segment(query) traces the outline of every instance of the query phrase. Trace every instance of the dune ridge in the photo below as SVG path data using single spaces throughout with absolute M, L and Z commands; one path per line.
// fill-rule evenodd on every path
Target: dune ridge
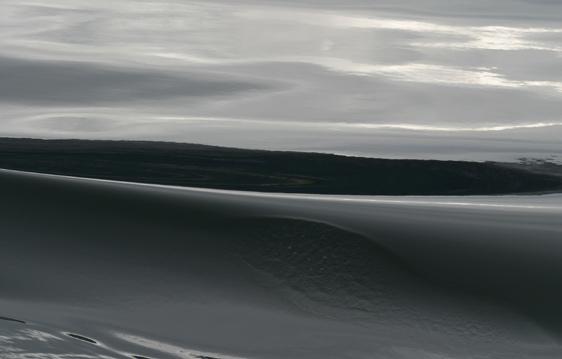
M 344 197 L 268 194 L 141 185 L 0 170 L 0 224 L 2 231 L 0 315 L 27 322 L 23 328 L 21 323 L 0 322 L 0 330 L 11 344 L 2 355 L 19 359 L 26 353 L 52 353 L 58 359 L 74 352 L 97 358 L 147 357 L 152 358 L 287 358 L 416 358 L 486 356 L 497 358 L 554 358 L 560 355 L 559 337 L 562 317 L 558 304 L 562 298 L 559 288 L 562 199 L 559 195 L 532 196 L 425 198 L 401 197 L 401 202 L 384 201 L 385 197 Z M 39 340 L 24 330 L 35 330 L 59 339 Z M 60 333 L 72 333 L 100 344 L 77 340 Z M 548 206 L 533 205 L 544 201 Z

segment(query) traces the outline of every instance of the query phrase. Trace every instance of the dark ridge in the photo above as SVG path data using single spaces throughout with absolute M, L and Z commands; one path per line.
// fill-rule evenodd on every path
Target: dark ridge
M 66 335 L 75 339 L 83 341 L 92 344 L 97 344 L 95 345 L 99 344 L 94 340 L 80 335 L 71 333 L 65 333 Z
M 220 358 L 208 356 L 202 355 L 196 355 L 193 357 L 200 359 L 220 359 Z
M 134 359 L 151 359 L 151 358 L 143 356 L 137 355 L 132 355 L 131 357 Z
M 21 320 L 15 319 L 14 318 L 2 317 L 0 315 L 0 320 L 14 322 L 24 324 L 26 324 L 26 322 Z
M 36 172 L 113 180 L 220 189 L 272 192 L 369 195 L 461 195 L 559 192 L 562 188 L 562 176 L 517 164 L 508 165 L 494 162 L 444 161 L 432 160 L 399 160 L 353 157 L 315 153 L 250 150 L 181 143 L 137 141 L 65 140 L 47 140 L 0 138 L 0 168 Z

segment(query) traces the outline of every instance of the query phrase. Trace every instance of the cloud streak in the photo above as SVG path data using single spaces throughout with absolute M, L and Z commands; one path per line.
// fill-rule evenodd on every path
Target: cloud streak
M 560 100 L 562 96 L 562 30 L 559 4 L 546 1 L 527 2 L 504 0 L 496 2 L 431 0 L 423 5 L 412 0 L 289 1 L 266 0 L 200 1 L 126 1 L 3 0 L 0 13 L 0 134 L 39 134 L 47 136 L 100 136 L 134 138 L 142 128 L 156 127 L 160 118 L 176 118 L 153 138 L 231 144 L 244 146 L 243 133 L 262 136 L 262 147 L 285 147 L 281 142 L 291 136 L 295 149 L 317 148 L 313 140 L 322 127 L 334 135 L 322 148 L 339 151 L 343 148 L 337 133 L 365 131 L 376 140 L 383 131 L 403 132 L 402 146 L 407 149 L 413 134 L 439 133 L 443 135 L 501 133 L 516 147 L 521 139 L 507 134 L 524 133 L 540 147 L 539 129 L 546 129 L 562 138 Z M 355 138 L 346 137 L 348 149 L 358 150 Z M 47 120 L 29 120 L 38 114 L 51 117 Z
M 179 75 L 156 70 L 150 71 L 137 71 L 129 69 L 104 66 L 86 63 L 35 61 L 5 57 L 0 59 L 0 102 L 24 103 L 32 106 L 64 103 L 71 104 L 95 104 L 117 102 L 141 101 L 176 98 L 211 98 L 217 96 L 230 96 L 252 91 L 266 91 L 274 87 L 270 84 L 246 81 L 227 76 L 208 73 L 192 73 L 184 72 Z

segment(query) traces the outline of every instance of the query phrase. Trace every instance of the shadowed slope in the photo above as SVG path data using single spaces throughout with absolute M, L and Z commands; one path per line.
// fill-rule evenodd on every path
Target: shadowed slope
M 547 196 L 536 206 L 534 197 L 468 198 L 448 201 L 432 198 L 420 199 L 362 198 L 246 193 L 162 187 L 67 178 L 0 170 L 0 225 L 2 229 L 0 260 L 0 315 L 26 321 L 31 327 L 41 324 L 48 334 L 73 333 L 106 346 L 72 339 L 74 344 L 86 345 L 88 349 L 156 358 L 193 357 L 196 348 L 204 356 L 229 358 L 212 352 L 252 358 L 415 358 L 483 356 L 493 354 L 493 358 L 559 358 L 561 351 L 557 339 L 562 323 L 560 283 L 560 219 L 562 208 L 559 196 Z

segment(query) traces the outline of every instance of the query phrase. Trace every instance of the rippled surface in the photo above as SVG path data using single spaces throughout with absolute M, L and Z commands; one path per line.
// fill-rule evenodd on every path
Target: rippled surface
M 562 313 L 559 304 L 562 299 L 561 278 L 562 199 L 560 195 L 479 197 L 361 197 L 267 194 L 166 187 L 32 174 L 2 170 L 0 174 L 0 226 L 2 230 L 0 260 L 0 357 L 17 359 L 108 358 L 429 358 L 558 358 L 561 354 Z
M 512 160 L 520 156 L 559 159 L 561 143 L 562 52 L 561 3 L 543 0 L 457 1 L 315 1 L 171 1 L 1 0 L 0 5 L 0 88 L 1 134 L 9 136 L 161 139 L 242 147 L 312 150 L 387 157 L 404 157 Z

